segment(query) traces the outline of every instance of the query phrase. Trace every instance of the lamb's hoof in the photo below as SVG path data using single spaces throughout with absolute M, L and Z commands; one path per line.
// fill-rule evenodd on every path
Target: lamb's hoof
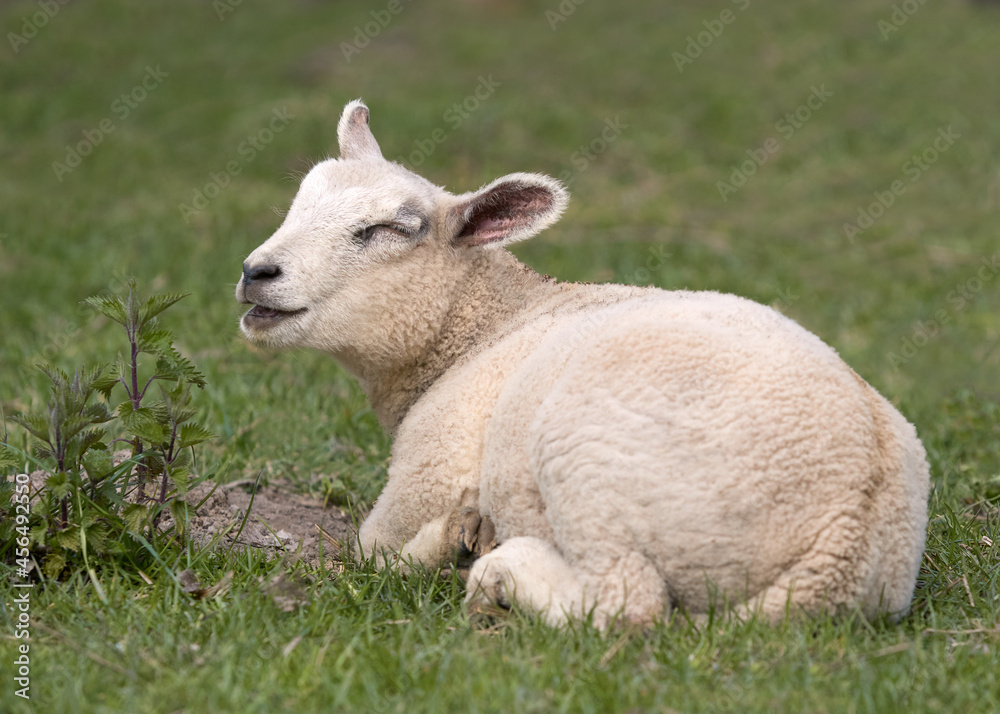
M 505 607 L 490 601 L 486 597 L 474 599 L 466 604 L 466 611 L 471 625 L 475 628 L 481 630 L 496 629 L 509 619 L 511 612 L 510 606 Z
M 481 566 L 475 569 L 476 573 L 472 578 L 466 578 L 467 585 L 466 600 L 466 610 L 472 624 L 476 627 L 491 627 L 509 617 L 512 606 L 508 593 L 508 585 L 501 568 L 485 568 Z
M 463 580 L 467 578 L 469 568 L 480 557 L 492 551 L 496 546 L 495 526 L 489 516 L 483 516 L 474 508 L 466 507 L 457 510 L 450 516 L 447 528 L 447 541 L 454 549 L 454 554 L 451 558 Z

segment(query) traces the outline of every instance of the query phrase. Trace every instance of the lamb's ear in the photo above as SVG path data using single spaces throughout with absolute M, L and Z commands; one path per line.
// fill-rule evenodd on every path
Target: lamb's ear
M 474 193 L 461 196 L 459 204 L 453 209 L 458 226 L 453 242 L 460 246 L 504 245 L 529 238 L 558 220 L 568 203 L 569 194 L 559 181 L 545 175 L 528 173 L 514 173 L 496 180 Z
M 338 140 L 341 157 L 345 159 L 382 159 L 382 155 L 378 144 L 369 128 L 369 111 L 367 106 L 358 98 L 346 104 L 338 125 Z

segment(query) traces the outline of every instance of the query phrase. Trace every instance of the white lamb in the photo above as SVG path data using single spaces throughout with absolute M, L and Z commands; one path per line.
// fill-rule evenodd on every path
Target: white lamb
M 559 182 L 539 174 L 509 174 L 472 193 L 453 195 L 381 156 L 364 103 L 346 105 L 338 129 L 341 157 L 321 162 L 307 174 L 281 228 L 247 258 L 236 293 L 239 302 L 255 305 L 241 320 L 250 341 L 272 347 L 311 347 L 330 354 L 360 381 L 394 443 L 388 483 L 358 534 L 362 554 L 437 567 L 460 560 L 469 565 L 467 600 L 528 607 L 555 625 L 590 613 L 599 627 L 619 617 L 642 623 L 665 617 L 679 604 L 695 615 L 725 602 L 774 622 L 793 612 L 900 614 L 908 609 L 924 545 L 929 475 L 923 448 L 912 425 L 818 338 L 772 309 L 732 295 L 608 285 L 567 284 L 543 277 L 518 262 L 503 246 L 530 237 L 557 220 L 569 199 Z

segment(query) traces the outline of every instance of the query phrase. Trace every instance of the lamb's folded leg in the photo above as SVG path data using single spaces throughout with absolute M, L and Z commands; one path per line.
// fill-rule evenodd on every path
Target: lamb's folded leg
M 466 605 L 471 608 L 484 605 L 496 605 L 508 610 L 513 603 L 539 613 L 551 626 L 563 625 L 569 617 L 578 617 L 585 614 L 585 600 L 583 588 L 574 571 L 553 546 L 534 537 L 518 537 L 506 541 L 490 553 L 477 560 L 471 568 L 467 582 Z
M 450 513 L 423 525 L 413 538 L 403 543 L 402 548 L 395 552 L 379 548 L 376 542 L 371 547 L 376 551 L 379 567 L 396 564 L 419 564 L 431 568 L 449 565 L 455 565 L 463 577 L 467 575 L 469 568 L 476 559 L 492 550 L 496 545 L 494 525 L 488 516 L 481 516 L 476 509 L 469 507 L 459 507 Z
M 495 605 L 508 609 L 515 603 L 542 616 L 546 622 L 558 627 L 571 618 L 582 618 L 592 613 L 594 625 L 602 629 L 618 619 L 646 624 L 655 618 L 668 616 L 665 587 L 657 571 L 642 554 L 635 552 L 623 554 L 607 572 L 597 572 L 590 568 L 572 566 L 553 545 L 534 537 L 518 537 L 505 542 L 475 562 L 468 575 L 466 602 L 468 607 Z

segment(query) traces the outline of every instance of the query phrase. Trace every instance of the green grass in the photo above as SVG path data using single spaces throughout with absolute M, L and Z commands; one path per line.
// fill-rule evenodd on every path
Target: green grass
M 191 292 L 169 318 L 180 348 L 204 369 L 210 385 L 200 397 L 205 423 L 221 437 L 202 454 L 208 468 L 238 479 L 263 473 L 332 500 L 372 499 L 384 478 L 389 447 L 359 389 L 332 362 L 316 354 L 255 355 L 239 339 L 232 290 L 243 258 L 278 226 L 302 172 L 335 149 L 335 124 L 345 101 L 363 95 L 386 157 L 406 156 L 440 127 L 448 136 L 419 166 L 426 177 L 459 193 L 515 170 L 541 171 L 570 179 L 574 199 L 561 224 L 516 250 L 534 268 L 564 279 L 631 282 L 733 292 L 779 307 L 830 343 L 916 423 L 932 458 L 935 487 L 927 557 L 911 615 L 900 624 L 820 621 L 772 629 L 756 624 L 598 634 L 586 626 L 558 633 L 520 616 L 487 634 L 468 624 L 456 583 L 349 568 L 344 574 L 302 573 L 309 602 L 295 612 L 280 611 L 265 585 L 288 565 L 262 563 L 251 555 L 187 554 L 150 572 L 151 586 L 132 572 L 102 572 L 107 604 L 83 578 L 33 591 L 32 711 L 665 711 L 1000 711 L 998 633 L 998 498 L 1000 494 L 1000 273 L 978 270 L 1000 252 L 996 238 L 1000 200 L 999 14 L 987 5 L 930 1 L 885 41 L 877 25 L 891 16 L 893 2 L 713 3 L 583 3 L 553 32 L 544 14 L 559 2 L 410 3 L 348 63 L 340 46 L 387 4 L 243 1 L 220 21 L 211 2 L 128 3 L 98 0 L 64 6 L 17 52 L 0 42 L 0 403 L 7 414 L 41 405 L 46 389 L 30 365 L 45 355 L 64 368 L 111 358 L 119 342 L 112 325 L 88 320 L 78 302 L 132 274 L 144 289 Z M 0 710 L 29 711 L 12 693 L 12 589 L 3 578 Z M 209 584 L 233 569 L 232 589 L 212 602 L 190 600 L 167 573 L 190 566 Z M 899 179 L 907 188 L 870 230 L 848 242 L 841 227 Z M 727 7 L 736 19 L 681 73 L 672 57 Z M 106 117 L 115 129 L 60 182 L 51 166 Z M 716 186 L 771 137 L 781 147 L 725 202 Z M 178 210 L 233 160 L 241 172 L 187 223 Z M 948 126 L 961 136 L 912 182 L 904 165 Z M 501 85 L 455 128 L 443 116 L 489 75 Z M 807 101 L 814 85 L 834 94 L 790 137 L 775 124 Z M 124 119 L 114 101 L 142 81 L 149 65 L 168 74 Z M 266 126 L 276 108 L 295 117 L 249 160 L 240 145 Z M 5 38 L 39 10 L 34 2 L 9 2 L 0 9 Z M 578 154 L 617 116 L 622 132 L 583 167 Z

